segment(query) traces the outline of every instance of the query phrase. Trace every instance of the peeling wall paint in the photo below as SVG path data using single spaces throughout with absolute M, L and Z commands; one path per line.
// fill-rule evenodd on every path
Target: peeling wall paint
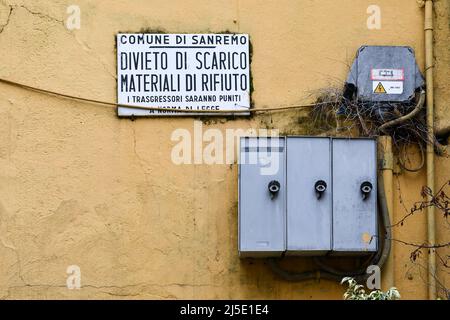
M 237 254 L 237 165 L 174 165 L 170 158 L 172 146 L 171 133 L 178 128 L 193 130 L 193 118 L 140 119 L 133 121 L 117 118 L 115 109 L 60 99 L 2 85 L 0 89 L 0 298 L 107 298 L 194 299 L 199 298 L 340 299 L 344 289 L 339 285 L 325 280 L 290 283 L 277 279 L 262 260 L 239 260 Z M 423 12 L 413 0 L 377 0 L 382 12 L 382 30 L 368 30 L 366 25 L 368 1 L 296 1 L 292 0 L 270 1 L 187 0 L 77 1 L 81 9 L 81 29 L 70 31 L 65 26 L 66 8 L 73 3 L 66 1 L 26 1 L 0 0 L 0 77 L 38 87 L 68 94 L 108 101 L 116 101 L 115 34 L 122 30 L 161 29 L 173 32 L 219 32 L 225 30 L 250 34 L 253 46 L 252 70 L 254 90 L 252 97 L 255 107 L 275 107 L 311 102 L 316 90 L 327 86 L 342 85 L 357 48 L 363 44 L 408 45 L 415 49 L 419 65 L 424 68 Z M 436 38 L 437 119 L 447 121 L 449 94 L 448 1 L 440 0 L 436 2 L 437 23 Z M 292 111 L 229 121 L 220 119 L 204 120 L 204 126 L 224 130 L 228 128 L 278 128 L 283 134 L 307 134 L 312 132 L 304 111 Z M 404 298 L 426 298 L 425 271 L 409 262 L 410 248 L 395 245 L 395 283 Z M 426 181 L 422 173 L 404 173 L 395 180 L 396 217 L 402 217 L 404 209 L 420 199 L 420 190 Z M 426 237 L 426 215 L 417 215 L 395 232 L 395 236 L 413 242 L 423 242 Z M 81 290 L 68 290 L 66 268 L 71 265 L 80 265 L 82 275 Z M 449 161 L 440 157 L 437 162 L 438 185 L 448 179 Z M 289 267 L 304 270 L 313 267 L 309 259 L 295 259 Z M 448 237 L 448 229 L 439 226 L 438 240 Z

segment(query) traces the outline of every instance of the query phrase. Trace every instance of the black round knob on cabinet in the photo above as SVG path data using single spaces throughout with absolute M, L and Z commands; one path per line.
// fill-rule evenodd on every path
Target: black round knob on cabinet
M 364 200 L 369 196 L 373 189 L 373 186 L 371 182 L 367 181 L 366 181 L 361 184 L 360 189 L 363 196 L 363 200 Z
M 279 192 L 281 187 L 280 183 L 276 180 L 271 180 L 268 185 L 268 189 L 270 193 L 272 198 Z
M 315 184 L 314 186 L 317 198 L 318 199 L 320 199 L 325 191 L 326 191 L 327 185 L 325 181 L 323 180 L 318 180 Z

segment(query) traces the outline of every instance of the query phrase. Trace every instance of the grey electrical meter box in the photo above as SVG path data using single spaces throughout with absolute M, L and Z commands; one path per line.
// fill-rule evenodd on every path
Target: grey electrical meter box
M 353 139 L 318 137 L 254 138 L 243 137 L 240 141 L 239 176 L 239 252 L 241 257 L 271 257 L 284 255 L 310 255 L 317 256 L 331 253 L 337 255 L 364 255 L 378 250 L 376 140 L 372 139 Z
M 286 191 L 285 168 L 286 161 L 285 156 L 285 138 L 258 138 L 246 137 L 240 139 L 239 176 L 239 252 L 241 257 L 260 257 L 281 256 L 286 247 Z
M 332 188 L 331 165 L 331 139 L 324 137 L 287 137 L 287 237 L 287 255 L 320 255 L 325 254 L 331 250 L 332 240 Z
M 333 251 L 337 253 L 346 254 L 365 252 L 369 253 L 377 250 L 377 188 L 376 155 L 376 141 L 372 139 L 333 139 L 332 167 L 333 173 Z
M 358 51 L 346 83 L 356 86 L 356 97 L 358 101 L 367 102 L 390 102 L 409 103 L 414 97 L 415 90 L 424 85 L 424 80 L 416 62 L 413 48 L 403 46 L 362 46 Z

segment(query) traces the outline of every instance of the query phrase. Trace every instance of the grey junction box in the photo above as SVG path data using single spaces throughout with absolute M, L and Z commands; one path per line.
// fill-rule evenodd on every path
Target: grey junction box
M 367 102 L 410 102 L 414 97 L 415 90 L 424 85 L 424 80 L 415 59 L 415 54 L 412 48 L 405 46 L 363 46 L 358 49 L 356 58 L 353 63 L 346 83 L 354 85 L 357 89 L 356 93 L 358 101 Z
M 239 187 L 239 253 L 241 257 L 271 257 L 285 255 L 312 255 L 317 256 L 329 253 L 336 254 L 366 254 L 377 250 L 377 222 L 376 141 L 372 139 L 342 139 L 319 137 L 254 138 L 243 137 L 240 144 Z

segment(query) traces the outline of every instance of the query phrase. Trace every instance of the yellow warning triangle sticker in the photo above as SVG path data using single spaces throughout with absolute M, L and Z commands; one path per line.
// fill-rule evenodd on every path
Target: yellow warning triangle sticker
M 374 91 L 374 93 L 386 93 L 386 91 L 384 87 L 380 81 Z

